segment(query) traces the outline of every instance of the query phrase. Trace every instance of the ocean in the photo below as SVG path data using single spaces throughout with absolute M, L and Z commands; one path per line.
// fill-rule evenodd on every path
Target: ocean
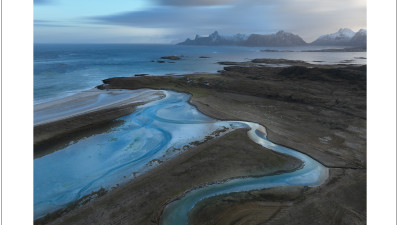
M 346 60 L 351 60 L 345 63 L 366 64 L 366 52 L 298 52 L 304 50 L 311 50 L 327 48 L 341 48 L 337 47 L 304 46 L 300 47 L 252 47 L 230 46 L 192 46 L 157 44 L 34 44 L 34 104 L 41 103 L 68 96 L 81 91 L 90 89 L 102 83 L 103 79 L 122 76 L 133 76 L 137 74 L 162 75 L 173 75 L 200 72 L 209 72 L 214 73 L 225 67 L 216 63 L 220 61 L 247 61 L 257 58 L 280 58 L 296 60 L 301 60 L 312 63 L 334 64 Z M 172 55 L 181 56 L 182 60 L 164 60 L 159 57 Z M 295 52 L 262 52 L 263 49 L 282 50 L 291 50 Z M 158 62 L 160 59 L 163 63 Z

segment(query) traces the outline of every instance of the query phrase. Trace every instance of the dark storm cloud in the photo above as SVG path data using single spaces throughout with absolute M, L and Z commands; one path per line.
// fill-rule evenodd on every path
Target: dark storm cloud
M 118 14 L 111 15 L 105 16 L 101 16 L 90 18 L 101 23 L 109 24 L 130 26 L 141 27 L 156 27 L 158 28 L 168 26 L 178 22 L 182 16 L 186 16 L 181 12 L 177 12 L 168 8 L 155 8 L 150 10 L 144 11 L 140 11 L 126 12 Z
M 166 6 L 162 7 L 157 7 L 144 11 L 135 11 L 105 16 L 91 17 L 97 23 L 130 26 L 135 27 L 158 28 L 167 28 L 177 30 L 187 30 L 192 33 L 197 31 L 201 33 L 202 29 L 224 29 L 225 32 L 242 32 L 260 29 L 265 29 L 265 23 L 269 16 L 268 15 L 269 9 L 265 8 L 262 11 L 254 9 L 257 13 L 250 16 L 237 7 L 211 7 L 177 7 Z

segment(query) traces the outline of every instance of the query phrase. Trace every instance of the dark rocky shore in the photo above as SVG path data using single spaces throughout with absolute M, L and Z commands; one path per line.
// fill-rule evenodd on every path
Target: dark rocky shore
M 107 79 L 99 88 L 106 89 L 136 89 L 140 88 L 167 89 L 185 92 L 192 94 L 191 102 L 203 113 L 222 120 L 240 120 L 257 122 L 267 127 L 268 137 L 274 142 L 298 150 L 317 160 L 330 169 L 330 177 L 326 183 L 318 187 L 286 187 L 223 195 L 204 200 L 198 204 L 190 214 L 190 224 L 290 224 L 294 221 L 298 224 L 314 224 L 315 220 L 322 224 L 366 224 L 366 66 L 336 66 L 312 65 L 299 61 L 284 61 L 294 66 L 281 68 L 264 66 L 263 64 L 276 63 L 268 59 L 258 59 L 248 63 L 225 67 L 219 74 L 197 74 L 177 76 L 168 76 L 124 77 Z M 188 190 L 206 184 L 235 177 L 278 173 L 296 169 L 299 165 L 298 160 L 262 148 L 249 141 L 243 130 L 239 130 L 232 133 L 204 143 L 195 148 L 189 150 L 129 183 L 106 194 L 80 207 L 76 207 L 69 211 L 59 211 L 37 221 L 34 224 L 157 224 L 164 206 L 170 201 L 180 196 Z

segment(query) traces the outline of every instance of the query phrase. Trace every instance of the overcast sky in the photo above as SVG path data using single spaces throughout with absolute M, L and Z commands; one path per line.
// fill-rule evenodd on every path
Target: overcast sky
M 184 40 L 188 37 L 193 38 L 196 34 L 207 35 L 216 30 L 221 34 L 252 33 L 267 34 L 283 30 L 300 35 L 307 43 L 315 40 L 319 35 L 336 32 L 340 28 L 346 27 L 356 31 L 362 28 L 366 28 L 366 0 L 113 0 L 34 0 L 34 43 L 176 43 Z

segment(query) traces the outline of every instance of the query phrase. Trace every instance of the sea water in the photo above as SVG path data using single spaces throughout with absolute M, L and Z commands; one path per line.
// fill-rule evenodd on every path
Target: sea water
M 103 79 L 122 76 L 129 77 L 136 74 L 165 75 L 182 74 L 200 72 L 215 73 L 225 67 L 216 63 L 220 61 L 247 61 L 257 58 L 280 58 L 296 60 L 302 60 L 312 63 L 324 63 L 328 64 L 339 63 L 344 60 L 353 60 L 348 63 L 365 64 L 366 52 L 299 52 L 303 50 L 330 48 L 340 48 L 336 47 L 304 46 L 300 47 L 252 47 L 230 46 L 195 46 L 148 44 L 34 44 L 34 98 L 35 104 L 71 95 L 80 91 L 90 89 L 101 84 Z M 181 56 L 182 60 L 169 60 L 159 58 L 170 55 Z M 261 49 L 290 50 L 295 52 L 262 52 Z M 164 63 L 158 63 L 160 59 Z

